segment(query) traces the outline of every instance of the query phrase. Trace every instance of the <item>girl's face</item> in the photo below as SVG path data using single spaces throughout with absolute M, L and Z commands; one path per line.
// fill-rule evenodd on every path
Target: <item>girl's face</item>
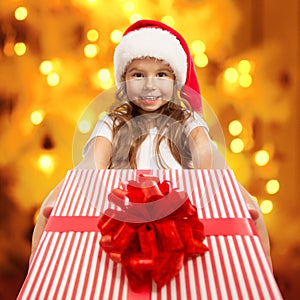
M 153 58 L 134 59 L 128 66 L 125 74 L 126 88 L 128 99 L 147 113 L 155 111 L 172 99 L 174 91 L 174 83 L 175 77 L 172 70 L 169 65 L 166 64 L 161 61 Z

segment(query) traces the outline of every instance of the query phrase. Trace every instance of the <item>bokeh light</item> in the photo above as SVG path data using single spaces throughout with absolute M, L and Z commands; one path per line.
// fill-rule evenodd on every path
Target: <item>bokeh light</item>
M 99 70 L 97 74 L 97 79 L 98 77 L 100 87 L 105 90 L 111 88 L 113 84 L 113 80 L 111 76 L 110 70 L 106 68 L 103 68 Z
M 26 7 L 21 6 L 19 7 L 15 10 L 14 16 L 15 15 L 16 20 L 21 21 L 26 19 L 28 15 L 28 11 Z
M 232 83 L 234 83 L 238 81 L 239 76 L 238 72 L 235 68 L 231 67 L 230 67 L 226 69 L 224 73 L 224 78 L 227 82 Z
M 241 74 L 239 78 L 239 83 L 243 88 L 247 88 L 251 86 L 252 84 L 252 76 L 249 74 Z
M 259 166 L 263 166 L 267 165 L 270 159 L 270 156 L 268 151 L 264 150 L 261 150 L 257 151 L 254 155 L 254 159 L 255 163 Z
M 57 74 L 59 73 L 53 72 L 49 74 L 48 74 L 47 78 L 47 82 L 49 86 L 54 87 L 58 85 L 60 81 L 60 76 Z
M 112 31 L 110 35 L 110 38 L 113 43 L 118 44 L 120 41 L 123 35 L 122 31 L 116 29 Z
M 243 130 L 243 126 L 240 121 L 236 120 L 234 120 L 230 122 L 228 127 L 229 133 L 233 136 L 239 136 L 237 135 L 241 134 L 242 130 Z
M 130 17 L 130 23 L 132 24 L 142 19 L 142 16 L 140 14 L 136 13 L 134 15 L 133 13 Z
M 107 68 L 103 68 L 99 70 L 98 73 L 98 77 L 100 81 L 105 81 L 109 79 L 110 77 L 111 79 L 111 75 L 110 72 Z
M 249 73 L 251 70 L 251 64 L 248 60 L 244 59 L 242 60 L 238 63 L 238 69 L 240 73 L 245 74 Z
M 46 61 L 42 61 L 39 68 L 41 73 L 45 75 L 46 75 L 52 72 L 53 70 L 53 63 L 49 60 L 44 60 Z
M 276 179 L 272 179 L 267 182 L 265 187 L 268 194 L 275 194 L 279 191 L 280 187 L 280 184 L 278 180 Z
M 244 144 L 243 140 L 239 138 L 236 138 L 232 140 L 230 144 L 230 148 L 233 153 L 239 153 L 243 151 L 244 149 Z
M 123 8 L 125 12 L 130 13 L 134 11 L 135 7 L 135 3 L 132 1 L 128 1 L 124 3 Z
M 173 17 L 171 16 L 167 16 L 169 15 L 165 16 L 161 19 L 161 22 L 171 27 L 174 27 L 175 25 L 175 21 Z
M 52 155 L 48 154 L 41 154 L 38 160 L 38 166 L 41 171 L 45 173 L 52 173 L 54 170 L 54 160 Z
M 92 126 L 91 122 L 90 122 L 87 120 L 81 120 L 78 125 L 78 128 L 80 132 L 84 134 L 90 132 L 92 128 Z
M 93 58 L 97 56 L 99 50 L 97 45 L 93 44 L 87 44 L 84 48 L 84 55 L 88 58 Z
M 32 112 L 30 116 L 30 120 L 33 125 L 38 125 L 42 123 L 44 119 L 45 115 L 45 114 L 44 110 L 36 110 Z
M 199 53 L 194 56 L 194 62 L 197 67 L 202 68 L 206 67 L 208 64 L 208 58 L 206 54 L 204 53 Z
M 270 200 L 263 200 L 260 204 L 260 208 L 263 214 L 268 214 L 272 212 L 273 208 L 273 202 Z
M 197 54 L 202 53 L 206 51 L 206 46 L 204 42 L 200 40 L 194 40 L 191 44 L 191 51 L 193 54 Z
M 94 29 L 90 29 L 87 33 L 87 36 L 86 34 L 88 41 L 92 42 L 96 42 L 99 38 L 99 34 L 98 30 Z
M 19 43 L 16 43 L 14 47 L 14 52 L 15 50 L 16 55 L 21 56 L 25 54 L 27 49 L 26 44 L 22 42 L 17 42 Z

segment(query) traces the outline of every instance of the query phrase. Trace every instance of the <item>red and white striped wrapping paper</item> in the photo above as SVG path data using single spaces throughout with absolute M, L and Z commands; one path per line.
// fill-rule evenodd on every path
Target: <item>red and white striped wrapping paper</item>
M 282 299 L 281 295 L 259 238 L 256 234 L 240 233 L 241 228 L 232 228 L 238 233 L 230 235 L 221 232 L 227 230 L 221 227 L 218 235 L 209 234 L 205 241 L 210 250 L 206 254 L 188 260 L 178 275 L 158 291 L 154 282 L 151 291 L 133 292 L 128 285 L 126 275 L 120 264 L 113 262 L 99 246 L 100 234 L 97 230 L 84 225 L 87 219 L 96 225 L 99 214 L 106 209 L 108 193 L 125 181 L 136 178 L 138 170 L 73 170 L 68 172 L 62 189 L 49 221 L 49 225 L 44 232 L 24 283 L 17 299 L 64 299 L 122 299 L 149 299 L 153 300 L 168 299 L 269 299 Z M 174 187 L 187 191 L 193 204 L 197 206 L 199 218 L 203 221 L 205 229 L 216 221 L 228 220 L 233 224 L 239 224 L 235 221 L 248 219 L 251 225 L 250 215 L 244 202 L 239 188 L 231 170 L 156 170 L 152 174 L 162 179 L 171 180 Z M 59 232 L 60 221 L 68 220 L 68 217 L 77 218 L 77 224 L 83 224 L 78 228 L 72 228 L 65 232 Z

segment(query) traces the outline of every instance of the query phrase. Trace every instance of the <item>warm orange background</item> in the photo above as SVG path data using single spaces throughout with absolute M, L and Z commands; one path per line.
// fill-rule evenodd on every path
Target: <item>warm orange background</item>
M 98 116 L 88 113 L 81 118 L 86 108 L 99 93 L 104 92 L 103 101 L 107 101 L 108 92 L 104 91 L 114 84 L 112 58 L 115 45 L 110 35 L 113 30 L 123 31 L 136 17 L 150 18 L 167 22 L 181 32 L 191 47 L 195 40 L 202 40 L 206 46 L 205 53 L 209 64 L 197 67 L 202 93 L 217 116 L 223 129 L 227 148 L 225 152 L 229 163 L 241 183 L 256 197 L 261 206 L 267 198 L 273 205 L 272 212 L 263 215 L 270 235 L 274 272 L 285 299 L 295 299 L 299 296 L 300 254 L 298 191 L 299 147 L 299 123 L 300 11 L 299 0 L 276 1 L 268 0 L 180 0 L 133 1 L 76 0 L 32 1 L 9 0 L 0 2 L 0 193 L 1 197 L 0 208 L 0 299 L 15 299 L 26 274 L 30 249 L 30 240 L 37 210 L 46 195 L 73 165 L 73 158 L 77 161 L 82 147 L 90 132 L 79 135 L 80 141 L 73 148 L 73 136 L 79 120 L 85 119 L 93 124 Z M 229 67 L 239 72 L 238 63 L 242 60 L 250 61 L 252 84 L 242 88 L 237 81 L 228 82 L 224 75 Z M 229 123 L 237 119 L 243 126 L 243 131 L 238 136 L 246 147 L 239 153 L 232 153 L 231 142 L 235 137 L 228 132 Z M 264 166 L 258 166 L 253 158 L 258 150 L 267 150 L 271 160 Z M 281 188 L 274 194 L 269 194 L 265 188 L 267 181 L 277 179 Z M 29 12 L 26 19 L 17 21 L 13 13 L 20 6 L 25 6 Z M 49 59 L 54 69 L 48 74 L 41 74 L 40 64 Z M 96 56 L 89 58 L 84 53 L 85 46 L 90 43 L 96 46 Z M 89 41 L 87 34 L 90 29 L 96 29 L 100 36 L 94 41 Z M 36 126 L 31 122 L 34 111 L 41 112 L 42 119 Z M 52 86 L 50 76 L 54 71 L 59 77 L 59 81 Z M 101 68 L 108 77 L 101 80 L 96 76 Z M 26 45 L 26 51 L 15 47 L 20 41 Z

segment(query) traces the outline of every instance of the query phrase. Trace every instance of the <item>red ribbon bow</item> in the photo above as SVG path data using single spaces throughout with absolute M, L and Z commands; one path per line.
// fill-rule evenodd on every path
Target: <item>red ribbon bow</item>
M 122 187 L 112 190 L 108 197 L 111 202 L 118 206 L 118 209 L 107 209 L 99 220 L 98 227 L 102 235 L 99 246 L 116 262 L 120 262 L 124 267 L 131 287 L 136 290 L 146 285 L 150 286 L 151 280 L 154 280 L 159 288 L 173 278 L 181 269 L 184 261 L 192 256 L 204 254 L 208 250 L 207 246 L 202 243 L 205 237 L 203 225 L 198 218 L 196 207 L 192 205 L 186 193 L 172 189 L 171 183 L 165 180 L 160 183 L 157 177 L 141 175 L 137 181 L 131 181 Z

